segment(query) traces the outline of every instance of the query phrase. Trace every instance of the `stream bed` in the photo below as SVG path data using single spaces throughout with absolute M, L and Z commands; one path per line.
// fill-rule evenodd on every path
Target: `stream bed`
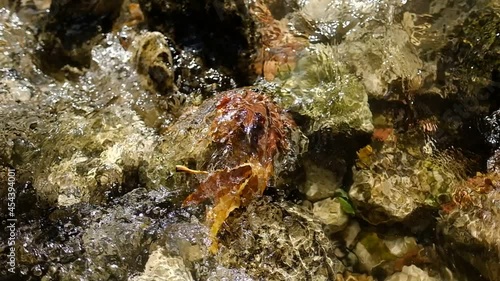
M 480 280 L 500 281 L 500 51 L 500 3 L 496 0 L 198 0 L 0 0 L 0 263 L 0 280 L 125 280 L 132 281 L 177 280 L 332 280 L 339 281 Z

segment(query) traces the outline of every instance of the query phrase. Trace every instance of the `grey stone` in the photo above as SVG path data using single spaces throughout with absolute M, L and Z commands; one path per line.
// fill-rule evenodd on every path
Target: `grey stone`
M 440 280 L 440 278 L 436 278 L 431 276 L 426 272 L 414 265 L 409 265 L 411 266 L 404 266 L 401 272 L 394 273 L 394 274 L 385 279 L 385 281 L 436 281 Z
M 299 186 L 299 190 L 306 196 L 308 200 L 313 202 L 331 197 L 332 197 L 337 189 L 341 187 L 342 177 L 327 169 L 320 167 L 312 162 L 310 161 L 304 161 L 304 168 L 306 176 L 306 181 Z
M 313 208 L 313 216 L 325 225 L 325 231 L 330 234 L 340 231 L 345 227 L 350 217 L 342 210 L 341 204 L 337 198 L 328 198 L 314 203 Z

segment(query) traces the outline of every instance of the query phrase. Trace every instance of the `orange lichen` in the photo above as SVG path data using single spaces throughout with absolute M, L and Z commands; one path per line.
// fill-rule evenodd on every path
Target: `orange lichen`
M 219 169 L 207 173 L 207 177 L 200 183 L 199 188 L 185 199 L 184 205 L 198 204 L 208 199 L 213 199 L 214 207 L 207 213 L 207 220 L 210 226 L 210 237 L 213 243 L 211 249 L 214 253 L 217 249 L 216 237 L 222 225 L 231 212 L 235 209 L 246 205 L 255 198 L 261 196 L 274 174 L 274 161 L 279 153 L 288 150 L 290 145 L 287 131 L 295 125 L 292 119 L 285 114 L 271 101 L 264 95 L 246 89 L 226 92 L 218 102 L 216 115 L 211 125 L 209 136 L 216 145 L 217 150 L 222 151 L 227 163 L 236 163 L 235 166 Z M 199 172 L 180 167 L 177 169 L 188 172 Z

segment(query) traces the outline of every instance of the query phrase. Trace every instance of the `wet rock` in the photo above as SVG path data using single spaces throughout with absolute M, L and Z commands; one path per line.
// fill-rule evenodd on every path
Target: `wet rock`
M 358 79 L 349 73 L 344 65 L 338 61 L 337 51 L 334 47 L 325 45 L 314 45 L 308 51 L 299 61 L 296 68 L 288 78 L 283 78 L 283 83 L 274 97 L 277 102 L 284 107 L 303 116 L 309 121 L 304 129 L 307 135 L 322 130 L 331 130 L 331 134 L 358 134 L 369 133 L 374 129 L 371 121 L 372 115 L 368 105 L 368 97 L 365 89 Z
M 294 12 L 297 5 L 294 1 L 235 1 L 231 0 L 219 1 L 208 0 L 204 1 L 179 1 L 158 0 L 154 1 L 141 1 L 150 26 L 155 30 L 159 30 L 174 40 L 179 49 L 184 51 L 197 50 L 193 54 L 208 68 L 213 68 L 225 75 L 232 70 L 234 80 L 238 86 L 244 86 L 252 83 L 256 75 L 272 80 L 282 71 L 286 72 L 295 66 L 298 55 L 308 44 L 307 40 L 300 36 L 295 36 L 288 26 L 287 14 Z
M 227 1 L 142 1 L 150 29 L 160 30 L 178 42 L 166 42 L 163 35 L 155 33 L 160 43 L 144 64 L 160 68 L 161 72 L 140 71 L 145 78 L 167 81 L 163 89 L 151 85 L 147 94 L 129 63 L 130 54 L 122 50 L 127 46 L 109 33 L 99 45 L 100 32 L 83 26 L 84 35 L 71 42 L 71 35 L 48 24 L 37 38 L 56 53 L 44 53 L 39 59 L 48 58 L 62 50 L 63 59 L 45 67 L 56 72 L 61 68 L 79 74 L 89 60 L 89 49 L 94 60 L 89 71 L 73 82 L 58 83 L 39 72 L 31 63 L 32 34 L 16 16 L 0 9 L 0 61 L 5 68 L 0 71 L 0 166 L 17 168 L 23 219 L 19 227 L 19 278 L 75 280 L 144 278 L 151 281 L 176 266 L 186 278 L 216 280 L 224 278 L 265 279 L 373 280 L 371 276 L 338 272 L 363 268 L 381 280 L 394 271 L 404 270 L 397 278 L 414 278 L 407 266 L 412 264 L 431 274 L 436 257 L 426 256 L 413 237 L 395 238 L 359 230 L 368 226 L 351 222 L 341 233 L 349 250 L 355 249 L 362 258 L 343 250 L 327 235 L 343 227 L 339 198 L 315 202 L 316 214 L 285 203 L 273 203 L 252 192 L 247 207 L 232 212 L 219 234 L 221 249 L 218 256 L 208 256 L 209 228 L 200 223 L 204 206 L 188 208 L 192 215 L 176 209 L 191 191 L 207 178 L 205 174 L 189 175 L 174 172 L 177 164 L 214 173 L 248 167 L 247 160 L 258 158 L 275 172 L 258 186 L 266 187 L 294 181 L 295 167 L 302 152 L 302 134 L 297 128 L 272 131 L 264 120 L 276 112 L 269 105 L 252 116 L 249 111 L 221 118 L 212 126 L 229 95 L 225 92 L 203 101 L 219 90 L 253 82 L 249 68 L 275 83 L 279 103 L 285 104 L 311 139 L 309 159 L 314 162 L 306 188 L 350 184 L 346 167 L 351 167 L 358 152 L 351 195 L 360 216 L 373 224 L 404 221 L 423 229 L 422 222 L 435 220 L 425 210 L 436 211 L 441 203 L 444 212 L 439 232 L 446 250 L 444 256 L 466 261 L 495 281 L 498 261 L 495 232 L 497 187 L 483 180 L 478 190 L 450 191 L 464 172 L 462 159 L 434 146 L 449 147 L 432 133 L 443 126 L 452 140 L 478 139 L 463 128 L 476 127 L 476 123 L 467 122 L 497 107 L 474 104 L 483 89 L 494 101 L 496 58 L 497 13 L 476 11 L 485 1 L 431 1 L 432 21 L 398 9 L 402 1 L 357 2 L 353 1 L 331 1 L 333 6 L 324 8 L 325 1 L 303 1 L 283 8 L 284 1 L 249 2 Z M 441 118 L 434 111 L 413 123 L 412 115 L 401 114 L 400 123 L 419 126 L 419 133 L 398 126 L 375 127 L 371 149 L 360 150 L 359 134 L 370 138 L 374 123 L 367 101 L 369 95 L 378 101 L 393 98 L 391 84 L 404 98 L 402 104 L 418 115 L 430 108 L 454 108 Z M 439 22 L 449 36 L 459 35 L 420 63 L 421 47 L 428 51 L 431 41 L 421 36 L 429 21 Z M 254 146 L 262 135 L 289 139 L 292 149 L 266 154 Z M 96 2 L 80 20 L 106 28 L 104 21 L 115 17 L 98 6 L 116 4 Z M 300 5 L 315 5 L 303 9 L 314 31 L 302 33 L 287 23 Z M 472 13 L 462 33 L 443 25 L 440 15 L 452 15 L 458 11 L 460 22 L 464 13 Z M 438 103 L 421 95 L 413 100 L 413 94 L 429 91 L 456 95 L 451 99 L 443 99 Z M 51 12 L 51 16 L 68 16 L 60 28 L 73 31 L 72 21 L 77 13 Z M 455 98 L 466 104 L 464 120 L 456 121 Z M 187 103 L 170 94 L 176 86 L 182 94 L 197 92 Z M 303 191 L 313 201 L 332 196 L 330 188 L 316 194 Z M 296 35 L 337 46 L 316 45 L 309 48 Z M 231 130 L 223 126 L 244 117 L 253 116 Z M 213 131 L 230 131 L 232 136 L 213 140 Z M 435 78 L 443 88 L 436 91 L 427 87 Z M 470 252 L 485 254 L 487 261 L 471 256 Z M 256 101 L 267 98 L 251 89 Z M 428 3 L 407 2 L 412 9 Z M 243 182 L 241 191 L 255 191 Z M 149 255 L 151 268 L 143 269 Z M 279 109 L 277 115 L 282 118 L 287 112 Z M 71 1 L 57 1 L 61 8 Z M 493 157 L 489 169 L 496 170 Z M 103 18 L 89 19 L 93 13 Z M 251 90 L 238 88 L 233 93 Z M 330 231 L 323 225 L 335 225 Z M 380 102 L 388 108 L 394 104 Z M 470 146 L 482 147 L 478 141 Z M 34 185 L 25 188 L 25 181 Z
M 214 95 L 215 93 L 237 88 L 237 84 L 235 80 L 222 69 L 210 68 L 205 67 L 203 61 L 199 56 L 199 52 L 195 50 L 191 50 L 177 50 L 174 56 L 175 80 L 180 92 L 188 94 L 195 99 L 198 99 L 199 97 L 208 98 Z
M 362 82 L 368 94 L 374 98 L 384 98 L 388 93 L 391 82 L 401 79 L 405 81 L 411 80 L 420 75 L 420 71 L 424 66 L 409 38 L 411 38 L 401 25 L 395 24 L 386 26 L 370 27 L 358 29 L 347 36 L 346 41 L 338 46 L 338 57 L 344 57 L 348 64 L 354 67 L 358 76 L 362 77 Z
M 216 236 L 224 221 L 234 209 L 245 206 L 255 199 L 260 197 L 272 181 L 277 182 L 282 179 L 281 174 L 293 171 L 297 158 L 303 151 L 302 141 L 306 141 L 291 117 L 263 94 L 255 92 L 249 89 L 237 89 L 223 93 L 217 99 L 216 110 L 206 136 L 210 143 L 212 152 L 211 159 L 207 161 L 208 171 L 194 171 L 182 166 L 176 166 L 177 171 L 182 171 L 194 174 L 206 174 L 205 178 L 194 192 L 185 199 L 184 204 L 199 204 L 209 199 L 214 200 L 214 207 L 208 212 L 207 216 L 211 229 L 211 237 L 214 241 L 211 250 L 216 251 Z
M 70 95 L 83 92 L 77 90 L 54 104 L 52 98 L 44 95 L 39 96 L 40 104 L 48 106 L 39 108 L 32 105 L 20 107 L 15 103 L 0 106 L 0 116 L 6 116 L 2 124 L 7 141 L 1 158 L 20 170 L 19 179 L 32 181 L 41 196 L 46 200 L 62 206 L 66 206 L 80 202 L 102 203 L 122 195 L 140 185 L 150 189 L 162 187 L 173 188 L 181 184 L 186 187 L 187 176 L 175 172 L 175 165 L 194 165 L 200 169 L 207 169 L 210 164 L 215 169 L 240 165 L 246 158 L 245 150 L 241 150 L 242 155 L 229 155 L 230 150 L 217 149 L 211 138 L 203 138 L 199 136 L 208 136 L 217 111 L 216 106 L 219 101 L 219 97 L 208 100 L 197 109 L 189 112 L 176 123 L 163 132 L 162 138 L 153 129 L 148 127 L 126 101 L 130 94 L 125 92 L 122 98 L 113 97 L 113 92 L 102 92 L 100 97 L 93 101 L 86 100 L 74 101 Z M 298 128 L 294 128 L 294 132 L 288 132 L 292 141 L 289 154 L 283 155 L 283 162 L 279 162 L 275 168 L 276 174 L 292 170 L 297 156 L 301 152 L 299 147 L 304 139 Z M 52 116 L 51 111 L 67 109 L 64 113 Z M 135 90 L 124 85 L 123 91 Z M 52 122 L 39 122 L 40 118 L 44 118 Z M 194 186 L 198 180 L 190 182 L 187 186 Z M 69 85 L 67 91 L 75 91 Z M 179 196 L 187 195 L 180 192 Z
M 379 237 L 376 233 L 363 233 L 361 238 L 354 248 L 354 252 L 359 259 L 360 266 L 366 271 L 371 273 L 376 267 L 382 268 L 385 264 L 387 271 L 387 262 L 390 262 L 396 260 L 396 256 L 392 253 L 390 251 L 385 243 L 385 241 Z M 383 265 L 384 261 L 386 263 Z
M 412 266 L 404 266 L 401 272 L 396 273 L 385 279 L 385 281 L 400 281 L 404 280 L 425 281 L 429 280 L 430 281 L 436 281 L 441 279 L 434 277 L 431 276 L 426 272 L 414 265 L 410 265 Z
M 333 254 L 336 245 L 327 238 L 320 223 L 308 212 L 297 206 L 289 206 L 285 203 L 281 205 L 263 199 L 251 204 L 241 215 L 235 217 L 228 222 L 230 230 L 222 235 L 220 253 L 217 258 L 220 263 L 229 267 L 239 268 L 243 266 L 248 274 L 256 279 L 279 280 L 290 278 L 297 280 L 332 280 L 336 274 L 343 271 L 343 265 Z
M 114 21 L 118 18 L 123 0 L 85 2 L 69 0 L 52 0 L 50 7 L 50 11 L 46 18 L 37 37 L 39 42 L 40 46 L 36 54 L 38 64 L 41 69 L 58 77 L 62 78 L 66 75 L 80 74 L 82 69 L 90 67 L 92 57 L 91 52 L 92 48 L 102 37 L 99 38 L 99 34 L 111 31 Z
M 338 198 L 332 199 L 327 199 L 319 201 L 314 203 L 312 211 L 315 218 L 325 225 L 325 231 L 327 235 L 341 231 L 346 225 L 349 219 L 348 215 L 344 212 Z
M 313 202 L 331 197 L 334 195 L 336 190 L 341 187 L 342 177 L 327 169 L 318 166 L 310 161 L 304 161 L 304 167 L 306 179 L 305 183 L 301 184 L 299 187 L 300 192 L 304 194 L 308 200 Z
M 156 280 L 163 281 L 190 281 L 194 280 L 191 275 L 191 274 L 184 264 L 183 259 L 176 257 L 171 257 L 164 255 L 162 249 L 160 248 L 155 251 L 151 253 L 145 267 L 144 273 L 142 275 L 134 277 L 127 279 L 130 281 L 152 281 Z
M 487 132 L 485 133 L 486 141 L 492 149 L 496 149 L 500 148 L 500 127 L 499 129 L 500 121 L 500 112 L 496 108 L 495 111 L 485 117 L 486 124 L 487 128 Z M 494 162 L 490 165 L 491 169 L 495 167 Z
M 140 1 L 145 16 L 147 23 L 151 30 L 158 30 L 170 38 L 182 49 L 192 49 L 201 52 L 200 59 L 207 68 L 212 68 L 223 71 L 227 75 L 226 69 L 230 69 L 236 82 L 240 86 L 249 84 L 248 70 L 250 55 L 253 51 L 255 43 L 255 22 L 250 16 L 246 2 L 229 0 L 219 1 L 207 0 L 203 1 L 185 0 L 180 1 L 162 0 Z
M 300 10 L 292 18 L 293 29 L 302 36 L 307 36 L 312 43 L 330 44 L 335 46 L 334 60 L 343 62 L 350 71 L 354 71 L 359 78 L 369 96 L 373 98 L 386 98 L 390 94 L 391 82 L 403 80 L 404 84 L 417 78 L 421 79 L 428 75 L 425 71 L 417 49 L 418 41 L 415 36 L 420 30 L 421 26 L 417 26 L 409 15 L 400 19 L 398 14 L 405 1 L 396 0 L 382 1 L 371 3 L 360 1 L 318 1 L 299 2 Z
M 65 206 L 79 202 L 89 202 L 100 203 L 127 192 L 136 187 L 141 162 L 151 154 L 158 138 L 153 129 L 146 126 L 131 104 L 140 90 L 135 84 L 136 80 L 124 65 L 129 57 L 114 37 L 109 37 L 105 47 L 99 45 L 94 48 L 96 58 L 103 62 L 95 73 L 87 73 L 79 83 L 57 83 L 52 79 L 25 68 L 21 61 L 13 64 L 14 68 L 2 71 L 2 87 L 5 91 L 0 108 L 2 134 L 2 160 L 18 170 L 19 181 L 28 181 L 33 182 L 41 197 L 48 202 Z M 10 97 L 11 93 L 22 94 L 21 98 Z M 151 105 L 151 101 L 141 100 L 143 106 Z M 30 100 L 22 103 L 29 92 Z M 120 83 L 120 86 L 110 86 L 114 83 Z
M 422 210 L 425 214 L 427 208 L 437 208 L 439 194 L 448 193 L 451 187 L 465 175 L 464 165 L 467 161 L 459 159 L 464 156 L 444 153 L 430 153 L 420 146 L 420 142 L 425 143 L 425 141 L 414 136 L 397 135 L 397 142 L 395 136 L 392 132 L 383 144 L 375 148 L 368 146 L 358 151 L 358 161 L 353 170 L 353 183 L 349 192 L 350 197 L 362 217 L 371 223 L 375 224 L 406 221 Z M 415 221 L 411 224 L 416 227 Z M 419 222 L 425 224 L 424 220 Z
M 487 169 L 488 173 L 499 173 L 500 171 L 499 166 L 500 168 L 500 150 L 496 150 L 492 156 L 488 159 L 487 164 Z
M 19 73 L 13 69 L 0 69 L 0 103 L 16 102 L 25 103 L 29 101 L 32 97 L 35 91 L 35 89 L 31 83 Z
M 166 39 L 164 35 L 158 32 L 148 32 L 137 37 L 132 44 L 133 50 L 133 54 L 132 61 L 137 70 L 137 72 L 143 79 L 143 83 L 146 88 L 154 93 L 157 92 L 163 95 L 168 95 L 175 91 L 173 64 L 172 56 Z
M 144 189 L 135 189 L 105 207 L 82 203 L 60 208 L 49 207 L 39 200 L 34 191 L 17 186 L 19 203 L 17 210 L 19 235 L 17 237 L 19 279 L 29 276 L 42 277 L 49 280 L 55 279 L 68 280 L 82 279 L 87 280 L 106 280 L 112 278 L 124 280 L 133 275 L 143 271 L 148 257 L 151 244 L 159 243 L 167 232 L 164 227 L 175 225 L 177 218 L 184 218 L 183 214 L 172 215 L 171 193 L 164 189 L 150 192 Z M 172 232 L 184 230 L 183 235 L 187 235 L 186 229 L 168 228 Z
M 358 235 L 361 231 L 361 227 L 358 221 L 353 219 L 353 220 L 349 221 L 347 226 L 346 227 L 342 232 L 342 236 L 344 241 L 347 248 L 351 249 L 354 247 L 358 240 Z
M 250 159 L 252 153 L 248 151 L 250 144 L 245 144 L 245 140 L 240 144 L 242 149 L 236 151 L 221 149 L 221 147 L 214 147 L 213 141 L 219 141 L 212 139 L 211 134 L 217 132 L 212 125 L 217 114 L 217 104 L 222 101 L 220 100 L 224 95 L 205 100 L 199 107 L 192 107 L 175 123 L 163 132 L 162 141 L 158 148 L 160 154 L 163 159 L 169 159 L 168 170 L 175 171 L 175 165 L 186 165 L 200 170 L 215 169 L 237 166 Z M 291 139 L 293 139 L 293 153 L 298 153 L 301 151 L 299 147 L 304 139 L 299 130 L 294 129 L 291 133 Z M 225 93 L 229 95 L 235 95 L 234 99 L 241 95 L 243 98 L 247 89 L 236 89 Z M 290 158 L 289 161 L 284 161 L 284 167 L 276 167 L 277 171 L 287 170 L 293 162 Z M 229 137 L 241 137 L 240 133 L 235 129 Z M 224 100 L 228 101 L 234 97 L 228 97 Z M 154 165 L 159 169 L 164 169 L 159 165 Z M 235 112 L 241 109 L 234 108 Z M 252 91 L 251 95 L 256 95 Z M 222 142 L 226 139 L 222 137 Z M 240 110 L 246 110 L 244 107 Z M 220 119 L 221 122 L 226 119 Z M 224 126 L 230 126 L 229 123 Z M 250 102 L 249 106 L 253 106 Z
M 35 176 L 33 181 L 41 195 L 50 201 L 56 200 L 59 205 L 69 205 L 80 202 L 102 202 L 135 188 L 137 174 L 141 163 L 152 156 L 158 139 L 151 129 L 146 128 L 133 111 L 118 107 L 110 107 L 101 114 L 97 114 L 95 119 L 88 119 L 70 114 L 60 115 L 58 127 L 60 134 L 53 134 L 48 142 L 43 142 L 41 148 L 42 158 L 39 164 L 39 171 Z M 58 154 L 61 159 L 54 163 L 51 157 L 56 156 L 47 151 Z M 95 137 L 94 133 L 96 128 L 100 128 L 100 133 Z
M 3 52 L 0 52 L 0 62 L 4 71 L 10 71 L 7 69 L 14 69 L 22 76 L 26 76 L 33 71 L 33 64 L 31 58 L 26 55 L 26 51 L 32 48 L 35 44 L 35 37 L 32 30 L 29 30 L 26 25 L 21 19 L 21 18 L 7 8 L 0 8 L 0 22 L 2 23 L 0 27 L 0 47 Z
M 385 242 L 385 244 L 390 252 L 396 256 L 401 257 L 413 250 L 417 247 L 417 243 L 415 239 L 412 237 L 399 237 L 389 240 L 388 238 Z
M 409 1 L 403 11 L 397 12 L 403 1 L 384 1 L 380 3 L 356 3 L 356 1 L 342 1 L 340 5 L 353 6 L 344 8 L 355 12 L 343 14 L 342 9 L 336 10 L 345 23 L 322 28 L 330 32 L 317 32 L 324 41 L 329 36 L 334 38 L 338 43 L 338 55 L 346 64 L 355 68 L 356 73 L 361 79 L 370 97 L 380 99 L 398 99 L 418 94 L 435 94 L 445 97 L 454 96 L 463 97 L 465 92 L 469 95 L 474 95 L 489 84 L 492 71 L 498 70 L 498 61 L 492 57 L 498 47 L 493 30 L 497 29 L 498 17 L 495 13 L 493 1 L 435 1 L 426 4 Z M 320 18 L 336 14 L 333 4 L 330 9 L 331 13 L 325 13 L 324 9 L 305 9 L 305 15 L 315 15 Z M 374 16 L 369 12 L 378 9 L 379 13 Z M 459 61 L 467 62 L 468 66 L 464 67 Z M 308 2 L 308 5 L 314 6 L 314 2 Z M 358 16 L 351 20 L 353 13 Z M 450 41 L 450 37 L 458 39 Z
M 356 255 L 359 259 L 359 263 L 357 266 L 378 279 L 383 280 L 387 277 L 402 271 L 405 272 L 404 268 L 411 265 L 419 267 L 429 272 L 439 280 L 445 276 L 449 276 L 449 269 L 444 264 L 444 260 L 439 257 L 434 246 L 426 246 L 418 244 L 414 237 L 387 234 L 379 234 L 372 232 L 361 232 L 358 238 L 359 240 L 353 250 Z
M 433 0 L 425 3 L 410 1 L 406 3 L 406 7 L 409 14 L 417 26 L 425 25 L 425 28 L 420 28 L 415 35 L 421 44 L 420 47 L 423 52 L 431 51 L 442 48 L 447 43 L 449 38 L 457 28 L 461 26 L 470 14 L 479 9 L 484 9 L 495 1 L 481 1 L 447 0 L 445 1 Z
M 442 56 L 438 62 L 436 82 L 440 85 L 444 95 L 454 95 L 463 96 L 464 92 L 470 95 L 481 93 L 486 101 L 490 95 L 495 96 L 495 89 L 492 84 L 495 74 L 500 70 L 500 63 L 497 59 L 496 55 L 500 48 L 500 41 L 495 31 L 500 27 L 500 17 L 493 7 L 494 7 L 493 1 L 484 1 L 486 7 L 479 8 L 483 5 L 477 4 L 478 9 L 471 12 L 465 20 L 462 26 L 457 26 L 454 31 L 453 35 L 457 40 L 452 42 L 448 41 L 441 51 Z M 462 60 L 464 63 L 457 63 Z
M 304 32 L 308 31 L 303 27 L 308 27 L 309 31 L 309 41 L 316 43 L 318 42 L 336 44 L 341 43 L 349 32 L 357 29 L 361 25 L 374 21 L 385 22 L 390 23 L 393 19 L 396 10 L 403 5 L 406 1 L 397 0 L 381 1 L 376 3 L 353 0 L 346 1 L 314 0 L 312 1 L 298 1 L 300 20 L 308 23 L 295 24 L 294 27 Z
M 152 223 L 152 219 L 141 212 L 152 208 L 152 203 L 146 204 L 145 201 L 149 198 L 144 189 L 136 189 L 120 199 L 120 201 L 115 201 L 115 206 L 105 210 L 95 210 L 93 217 L 89 218 L 90 222 L 83 232 L 81 238 L 84 255 L 77 258 L 72 263 L 63 265 L 60 272 L 62 278 L 72 278 L 79 276 L 89 279 L 104 279 L 115 278 L 123 280 L 126 279 L 129 273 L 139 269 L 145 263 L 144 248 L 148 242 L 147 236 L 147 227 Z
M 337 274 L 335 281 L 372 281 L 377 280 L 372 277 L 372 276 L 365 274 L 360 274 L 349 272 L 347 272 L 343 274 Z
M 287 73 L 295 68 L 301 52 L 309 45 L 308 41 L 304 39 L 304 36 L 297 36 L 291 29 L 288 12 L 291 15 L 297 5 L 291 4 L 286 6 L 285 1 L 262 1 L 260 0 L 250 4 L 249 14 L 255 22 L 257 28 L 256 33 L 256 43 L 254 47 L 256 51 L 252 56 L 252 62 L 251 67 L 255 74 L 264 77 L 267 81 L 271 81 L 283 74 Z M 277 8 L 281 4 L 287 7 Z
M 205 280 L 209 281 L 230 280 L 232 279 L 244 281 L 252 281 L 256 280 L 245 273 L 244 269 L 230 269 L 219 266 L 220 267 L 217 267 L 215 271 L 210 274 L 210 276 Z
M 491 280 L 500 280 L 500 238 L 498 230 L 498 222 L 500 221 L 499 212 L 500 205 L 498 203 L 500 199 L 499 178 L 498 174 L 494 173 L 485 175 L 480 174 L 463 183 L 453 186 L 451 201 L 442 206 L 443 210 L 442 217 L 438 225 L 442 243 L 454 260 L 464 260 L 476 268 L 482 275 Z

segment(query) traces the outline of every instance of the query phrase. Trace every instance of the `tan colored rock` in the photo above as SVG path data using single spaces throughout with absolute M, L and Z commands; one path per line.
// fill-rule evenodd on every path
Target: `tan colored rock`
M 180 257 L 174 257 L 164 256 L 162 247 L 158 249 L 151 253 L 145 267 L 144 274 L 130 278 L 129 277 L 129 281 L 193 281 L 191 274 Z

